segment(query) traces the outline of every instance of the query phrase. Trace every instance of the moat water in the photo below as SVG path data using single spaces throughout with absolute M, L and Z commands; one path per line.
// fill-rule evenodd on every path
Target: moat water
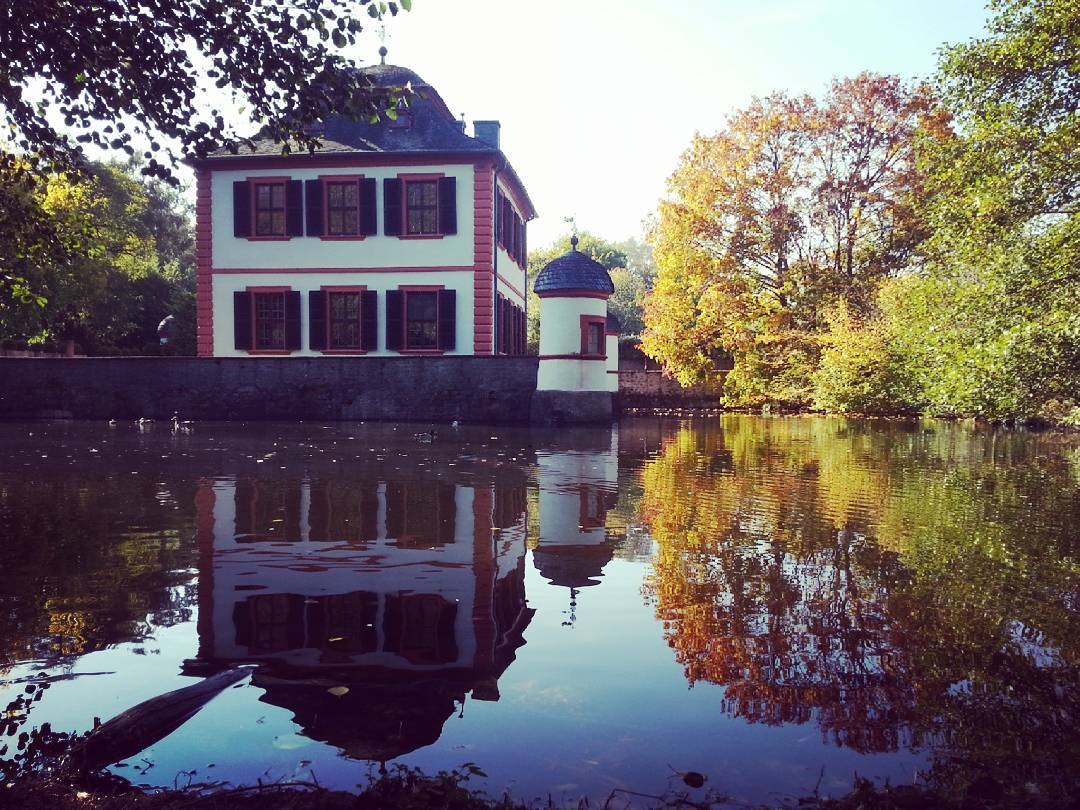
M 540 429 L 402 424 L 199 424 L 174 432 L 168 424 L 25 423 L 0 425 L 0 706 L 0 765 L 14 775 L 43 729 L 83 732 L 138 703 L 237 665 L 252 665 L 251 676 L 212 698 L 194 717 L 109 769 L 138 785 L 165 786 L 316 778 L 324 786 L 355 790 L 383 765 L 402 763 L 433 771 L 474 763 L 486 773 L 472 783 L 498 796 L 604 799 L 615 787 L 654 794 L 683 785 L 676 772 L 697 771 L 708 777 L 704 788 L 742 802 L 790 802 L 811 792 L 843 794 L 858 776 L 898 785 L 928 778 L 959 785 L 988 774 L 1046 796 L 1076 787 L 1080 768 L 1080 442 L 1062 436 L 1009 433 L 950 424 L 733 416 L 700 420 L 630 419 L 610 429 Z

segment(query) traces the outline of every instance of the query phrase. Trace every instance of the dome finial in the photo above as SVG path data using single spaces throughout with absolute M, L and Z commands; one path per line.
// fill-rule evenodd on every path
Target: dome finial
M 386 64 L 385 59 L 388 52 L 387 48 L 384 45 L 379 48 L 380 62 L 381 66 Z
M 572 251 L 577 251 L 577 247 L 579 242 L 578 236 L 575 232 L 571 237 L 571 245 Z

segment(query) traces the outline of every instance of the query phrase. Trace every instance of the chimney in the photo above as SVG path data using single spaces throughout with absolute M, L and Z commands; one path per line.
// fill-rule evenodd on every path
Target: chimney
M 500 149 L 500 122 L 496 120 L 476 120 L 474 123 L 474 137 L 497 149 Z

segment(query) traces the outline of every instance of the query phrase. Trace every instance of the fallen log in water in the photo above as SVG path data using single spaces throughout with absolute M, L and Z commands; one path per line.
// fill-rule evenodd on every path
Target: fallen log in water
M 208 677 L 202 681 L 147 700 L 123 712 L 95 729 L 73 746 L 66 765 L 66 769 L 84 772 L 97 770 L 132 756 L 167 736 L 181 726 L 221 691 L 248 676 L 252 670 L 249 666 L 228 670 Z

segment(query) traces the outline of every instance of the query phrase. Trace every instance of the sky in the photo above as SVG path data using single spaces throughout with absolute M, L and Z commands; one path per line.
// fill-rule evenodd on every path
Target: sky
M 832 79 L 866 70 L 914 79 L 931 76 L 942 43 L 964 41 L 984 32 L 984 0 L 543 0 L 413 0 L 412 11 L 389 19 L 385 26 L 388 62 L 412 68 L 437 89 L 455 115 L 465 114 L 470 134 L 473 119 L 500 119 L 502 148 L 523 181 L 540 215 L 530 226 L 530 246 L 542 247 L 568 231 L 566 217 L 574 217 L 578 227 L 613 241 L 643 236 L 643 220 L 655 211 L 667 179 L 697 130 L 707 135 L 723 128 L 726 117 L 758 96 L 776 92 L 822 94 Z M 378 61 L 377 25 L 366 31 L 348 55 L 362 63 Z

